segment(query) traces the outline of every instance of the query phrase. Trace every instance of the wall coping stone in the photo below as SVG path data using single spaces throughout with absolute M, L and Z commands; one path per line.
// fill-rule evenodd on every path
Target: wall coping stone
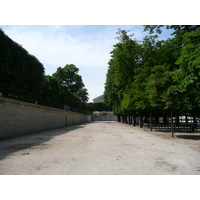
M 4 97 L 0 97 L 0 104 L 9 103 L 19 104 L 27 106 L 35 107 L 49 110 L 59 111 L 67 113 L 75 114 L 84 115 L 89 115 L 91 114 L 77 113 L 79 112 L 68 111 L 60 109 L 58 109 L 50 107 L 40 105 L 31 103 L 18 100 Z

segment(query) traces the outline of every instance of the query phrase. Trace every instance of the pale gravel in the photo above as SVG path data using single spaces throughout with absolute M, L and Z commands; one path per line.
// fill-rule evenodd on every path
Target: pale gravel
M 31 134 L 24 136 L 0 141 L 0 174 L 13 175 L 103 175 L 200 175 L 200 133 L 176 133 L 173 139 L 170 133 L 165 133 L 153 131 L 143 131 L 143 129 L 129 125 L 116 122 L 94 122 L 85 124 L 72 126 Z

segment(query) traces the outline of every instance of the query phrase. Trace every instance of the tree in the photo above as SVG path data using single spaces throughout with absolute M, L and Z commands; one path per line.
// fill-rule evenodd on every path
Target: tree
M 49 99 L 59 102 L 61 102 L 62 98 L 61 100 L 61 85 L 59 83 L 54 77 L 48 75 L 44 77 L 43 87 L 42 96 Z
M 164 93 L 162 101 L 165 102 L 165 109 L 171 109 L 171 117 L 174 112 L 179 113 L 176 115 L 191 115 L 195 116 L 198 112 L 200 103 L 199 98 L 200 94 L 199 81 L 200 83 L 199 74 L 200 53 L 199 48 L 200 36 L 199 32 L 200 26 L 173 25 L 175 26 L 166 26 L 166 28 L 175 29 L 172 35 L 176 36 L 172 39 L 165 41 L 164 49 L 161 47 L 161 56 L 164 52 L 163 62 L 165 60 L 164 64 L 170 66 L 169 70 L 162 73 L 167 74 L 168 72 L 170 82 L 164 91 Z M 162 33 L 160 28 L 164 26 L 158 25 L 160 26 L 145 26 L 152 34 L 155 29 L 157 33 Z
M 180 91 L 186 94 L 187 94 L 188 102 L 188 108 L 187 113 L 193 116 L 194 120 L 196 118 L 194 117 L 199 115 L 200 107 L 200 30 L 198 30 L 194 32 L 189 32 L 185 33 L 182 37 L 182 43 L 181 54 L 176 63 L 178 66 L 179 64 L 179 69 L 174 72 L 174 73 L 173 79 L 180 83 L 179 84 Z
M 195 110 L 199 110 L 200 98 L 200 69 L 200 52 L 199 39 L 200 33 L 198 30 L 199 26 L 184 26 L 167 26 L 167 28 L 174 29 L 174 38 L 159 41 L 157 36 L 148 35 L 140 42 L 131 39 L 131 36 L 127 35 L 126 31 L 119 30 L 118 43 L 114 45 L 114 49 L 111 53 L 105 87 L 105 100 L 106 104 L 111 106 L 115 114 L 120 115 L 125 115 L 136 112 L 138 113 L 141 121 L 142 121 L 142 113 L 147 114 L 150 110 L 150 117 L 152 117 L 152 110 L 155 111 L 155 117 L 164 116 L 165 114 L 170 112 L 171 122 L 171 131 L 173 137 L 173 116 L 186 115 L 191 114 L 195 117 Z M 146 30 L 149 29 L 151 33 L 156 29 L 157 32 L 161 33 L 162 24 L 157 26 L 146 26 Z
M 110 106 L 115 114 L 118 115 L 121 113 L 119 112 L 115 109 L 117 103 L 118 104 L 120 101 L 118 95 L 118 87 L 114 81 L 114 80 L 116 76 L 116 71 L 114 61 L 114 59 L 111 59 L 108 64 L 109 64 L 109 66 L 108 71 L 106 75 L 106 79 L 104 95 L 104 100 L 106 105 Z
M 181 52 L 181 54 L 176 63 L 177 64 L 179 65 L 179 69 L 174 73 L 174 78 L 178 81 L 180 82 L 180 86 L 182 90 L 182 91 L 186 91 L 189 93 L 194 93 L 199 94 L 200 88 L 200 31 L 195 31 L 197 32 L 189 32 L 184 34 L 183 37 L 183 46 Z M 200 98 L 199 98 L 195 100 L 198 100 L 200 104 Z
M 57 70 L 52 76 L 53 77 L 61 84 L 63 84 L 67 86 L 71 93 L 72 93 L 76 95 L 80 98 L 83 103 L 86 103 L 88 100 L 88 93 L 82 80 L 82 78 L 78 73 L 79 69 L 74 65 L 72 64 L 68 65 L 68 63 L 66 66 L 62 68 L 60 66 Z
M 126 94 L 127 86 L 128 85 L 132 82 L 134 75 L 134 69 L 141 58 L 138 55 L 136 50 L 139 46 L 136 40 L 133 40 L 131 37 L 134 35 L 128 35 L 128 33 L 124 30 L 120 30 L 116 33 L 119 35 L 117 38 L 119 42 L 118 43 L 114 45 L 114 48 L 112 52 L 111 50 L 111 58 L 109 62 L 109 67 L 106 80 L 105 89 L 105 95 L 104 97 L 106 104 L 112 107 L 115 114 L 118 115 L 126 115 L 128 111 L 122 103 L 123 102 L 124 94 Z
M 172 35 L 177 36 L 182 35 L 187 32 L 194 32 L 200 30 L 200 25 L 144 25 L 144 31 L 149 31 L 149 34 L 155 33 L 155 32 L 159 34 L 163 33 L 162 32 L 162 28 L 171 29 L 175 31 L 172 34 Z
M 190 110 L 193 114 L 194 109 L 199 110 L 200 104 L 200 92 L 199 94 L 200 88 L 200 74 L 199 70 L 200 66 L 200 29 L 200 25 L 169 25 L 165 26 L 161 25 L 157 25 L 149 26 L 149 25 L 144 28 L 145 31 L 149 31 L 150 34 L 154 33 L 155 31 L 160 34 L 162 32 L 161 28 L 164 27 L 175 31 L 171 34 L 175 37 L 173 39 L 175 44 L 179 50 L 176 56 L 176 60 L 172 62 L 174 62 L 176 66 L 176 70 L 174 70 L 173 75 L 173 80 L 179 83 L 179 92 L 183 93 L 186 99 L 186 95 L 188 100 L 187 99 L 188 104 L 187 104 L 185 109 L 186 113 L 190 113 Z
M 42 89 L 42 84 L 44 76 L 44 68 L 43 66 L 35 56 L 31 55 L 22 47 L 18 44 L 12 40 L 0 29 L 0 82 L 4 83 L 17 88 L 26 90 L 27 91 L 36 94 L 40 94 Z
M 122 102 L 123 108 L 125 108 L 129 110 L 136 111 L 139 115 L 140 121 L 139 119 L 140 127 L 144 126 L 143 125 L 143 118 L 142 116 L 145 110 L 145 113 L 148 109 L 149 110 L 151 115 L 152 108 L 150 104 L 149 100 L 147 97 L 147 85 L 149 76 L 151 72 L 151 69 L 158 63 L 157 48 L 157 37 L 155 36 L 146 36 L 143 41 L 138 44 L 138 46 L 135 50 L 135 54 L 140 59 L 136 60 L 136 63 L 134 67 L 134 76 L 132 77 L 132 81 L 127 85 L 127 89 L 124 95 L 124 98 Z

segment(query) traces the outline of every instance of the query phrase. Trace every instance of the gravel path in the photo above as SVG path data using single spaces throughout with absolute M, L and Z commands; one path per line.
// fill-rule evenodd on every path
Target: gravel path
M 150 131 L 146 132 L 139 128 L 116 122 L 93 122 L 90 123 L 62 128 L 28 135 L 16 138 L 0 141 L 0 174 L 20 174 L 18 175 L 27 174 L 38 174 L 42 175 L 46 174 L 53 175 L 55 174 L 66 175 L 70 174 L 75 175 L 83 174 L 88 175 L 127 175 L 125 174 L 134 175 L 165 175 L 186 174 L 195 175 L 200 174 L 200 135 L 196 134 L 176 133 L 173 139 L 169 133 L 165 133 Z

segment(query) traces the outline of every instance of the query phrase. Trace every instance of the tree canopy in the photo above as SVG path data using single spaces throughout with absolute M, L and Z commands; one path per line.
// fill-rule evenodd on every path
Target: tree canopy
M 75 65 L 71 64 L 68 64 L 64 66 L 66 67 L 60 68 L 62 67 L 57 68 L 57 71 L 51 76 L 54 78 L 61 84 L 67 86 L 68 90 L 72 93 L 76 95 L 80 98 L 83 103 L 86 103 L 88 100 L 88 94 L 87 89 L 86 89 L 81 76 L 78 74 L 79 70 Z
M 86 104 L 88 100 L 88 92 L 83 82 L 82 77 L 78 74 L 79 70 L 76 66 L 72 64 L 68 64 L 62 68 L 58 67 L 56 72 L 52 76 L 48 75 L 45 75 L 45 70 L 42 64 L 36 57 L 30 54 L 22 47 L 17 43 L 12 40 L 0 29 L 0 82 L 17 88 L 22 89 L 30 93 L 36 94 L 46 98 L 66 105 L 75 108 L 84 110 L 87 109 Z M 4 96 L 8 96 L 8 93 L 0 91 Z
M 111 54 L 111 58 L 108 64 L 108 69 L 106 77 L 105 90 L 105 94 L 104 98 L 107 105 L 111 106 L 116 115 L 124 115 L 134 112 L 140 114 L 141 112 L 152 111 L 162 113 L 166 111 L 174 112 L 171 114 L 190 115 L 198 114 L 194 110 L 199 110 L 200 106 L 200 45 L 199 47 L 200 41 L 200 26 L 192 26 L 180 25 L 174 26 L 172 25 L 166 26 L 167 29 L 174 29 L 173 38 L 163 40 L 159 40 L 158 35 L 152 34 L 155 32 L 161 34 L 162 30 L 165 27 L 163 25 L 144 26 L 144 31 L 149 31 L 149 34 L 141 41 L 132 40 L 133 34 L 128 36 L 128 32 L 124 30 L 120 30 L 116 33 L 120 36 L 116 37 L 118 41 L 113 47 Z
M 35 94 L 39 94 L 40 93 L 43 80 L 44 76 L 45 70 L 42 63 L 34 56 L 30 54 L 22 47 L 17 43 L 12 40 L 0 29 L 0 82 L 31 92 Z

